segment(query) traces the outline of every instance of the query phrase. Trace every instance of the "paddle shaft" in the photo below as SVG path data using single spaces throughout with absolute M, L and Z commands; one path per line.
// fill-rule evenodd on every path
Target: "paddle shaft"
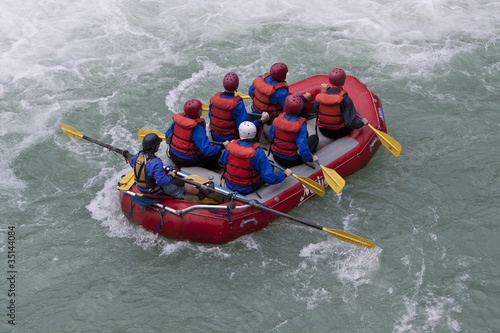
M 328 233 L 341 241 L 359 246 L 363 246 L 369 248 L 375 248 L 375 243 L 369 240 L 349 233 L 341 230 L 327 229 L 315 224 L 281 212 L 268 207 L 256 201 L 222 188 L 213 187 L 213 188 L 203 185 L 201 185 L 191 180 L 176 176 L 189 184 L 199 187 L 202 189 L 208 189 L 216 193 L 218 193 L 231 198 L 230 208 L 232 203 L 234 206 L 234 200 L 248 205 L 251 207 L 265 211 L 288 219 Z
M 270 162 L 271 165 L 277 168 L 282 171 L 284 171 L 286 170 L 282 167 L 272 162 Z
M 82 138 L 88 141 L 96 144 L 113 151 L 118 153 L 122 155 L 125 151 L 121 149 L 117 148 L 94 139 L 86 136 L 84 134 Z
M 247 204 L 254 208 L 260 209 L 282 217 L 284 217 L 299 223 L 315 228 L 319 230 L 323 230 L 323 227 L 303 220 L 281 212 L 268 207 L 254 200 L 245 197 L 240 195 L 234 195 L 234 193 L 218 188 L 211 188 L 204 185 L 201 185 L 192 180 L 177 176 L 176 177 L 187 183 L 203 189 L 207 189 L 214 192 L 227 196 L 233 196 L 235 200 L 245 204 Z

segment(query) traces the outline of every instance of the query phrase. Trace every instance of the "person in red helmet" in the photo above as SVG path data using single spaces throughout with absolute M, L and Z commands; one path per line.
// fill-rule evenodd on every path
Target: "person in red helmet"
M 209 107 L 210 130 L 213 140 L 221 142 L 230 141 L 238 137 L 238 128 L 241 123 L 248 120 L 248 115 L 243 101 L 240 96 L 235 95 L 239 85 L 239 78 L 237 74 L 233 72 L 229 72 L 224 76 L 223 81 L 224 92 L 220 92 L 211 97 Z M 253 123 L 258 127 L 259 123 L 266 122 L 269 118 L 268 112 L 264 112 L 258 121 L 256 119 Z
M 272 140 L 271 151 L 276 162 L 284 167 L 289 168 L 307 162 L 316 162 L 318 159 L 316 155 L 312 155 L 318 146 L 318 139 L 317 135 L 308 136 L 306 119 L 298 116 L 299 113 L 303 108 L 305 104 L 301 97 L 295 94 L 290 94 L 286 99 L 284 105 L 284 112 L 274 119 L 273 123 L 269 131 L 269 135 Z
M 269 72 L 262 75 L 253 80 L 253 82 L 249 89 L 248 93 L 251 97 L 253 101 L 252 107 L 252 111 L 258 113 L 268 112 L 271 118 L 278 116 L 282 112 L 285 100 L 289 94 L 287 85 L 285 81 L 288 70 L 288 66 L 284 63 L 280 62 L 272 65 Z
M 272 64 L 269 73 L 266 73 L 256 78 L 250 87 L 248 93 L 252 99 L 253 103 L 251 107 L 253 112 L 258 113 L 267 112 L 272 119 L 278 116 L 283 110 L 286 97 L 289 95 L 288 87 L 285 80 L 288 72 L 288 68 L 286 64 L 282 62 Z M 260 126 L 258 132 L 257 139 L 260 138 L 263 126 Z M 310 97 L 310 94 L 304 94 L 306 103 Z
M 202 103 L 196 99 L 187 101 L 184 105 L 184 113 L 176 114 L 173 117 L 173 123 L 165 133 L 169 147 L 167 154 L 175 164 L 186 167 L 193 166 L 200 166 L 209 169 L 218 169 L 218 160 L 221 154 L 221 147 L 218 145 L 211 145 L 207 136 L 205 126 L 206 128 L 205 120 L 201 118 L 202 110 Z
M 348 135 L 351 130 L 360 128 L 369 123 L 365 117 L 360 120 L 356 118 L 357 113 L 353 103 L 346 91 L 342 88 L 345 82 L 346 75 L 343 69 L 337 68 L 331 71 L 329 75 L 330 89 L 326 83 L 321 85 L 321 90 L 311 105 L 313 109 L 317 114 L 316 128 L 325 136 L 333 139 L 337 139 L 342 137 Z

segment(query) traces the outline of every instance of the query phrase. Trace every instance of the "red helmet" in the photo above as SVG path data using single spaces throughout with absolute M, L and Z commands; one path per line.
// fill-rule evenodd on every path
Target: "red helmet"
M 279 81 L 285 81 L 288 70 L 287 65 L 284 63 L 280 62 L 272 65 L 270 69 L 270 74 L 273 79 Z
M 332 85 L 341 87 L 342 86 L 344 85 L 346 77 L 346 75 L 343 69 L 337 68 L 331 71 L 329 75 L 329 80 Z
M 200 118 L 201 114 L 202 103 L 198 100 L 197 99 L 193 99 L 188 101 L 184 104 L 184 110 L 185 114 L 189 117 L 193 119 L 197 119 Z
M 233 92 L 237 90 L 239 83 L 239 78 L 237 74 L 233 72 L 228 72 L 224 77 L 223 82 L 223 86 L 225 90 L 229 92 Z
M 290 95 L 286 97 L 284 105 L 284 111 L 288 113 L 297 114 L 300 112 L 303 107 L 303 102 L 301 98 L 296 94 L 290 94 Z

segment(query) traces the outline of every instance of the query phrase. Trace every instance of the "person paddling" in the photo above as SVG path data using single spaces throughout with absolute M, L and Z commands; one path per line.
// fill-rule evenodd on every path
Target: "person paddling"
M 271 151 L 276 162 L 281 165 L 288 168 L 296 166 L 306 162 L 316 162 L 318 159 L 316 155 L 312 155 L 315 151 L 318 145 L 318 139 L 317 135 L 308 136 L 306 119 L 298 116 L 299 112 L 303 109 L 304 103 L 300 96 L 292 94 L 285 99 L 284 109 L 285 113 L 280 114 L 277 118 L 274 119 L 273 124 L 269 130 L 269 135 L 272 140 Z
M 288 72 L 288 68 L 286 64 L 282 62 L 279 62 L 272 65 L 269 72 L 262 75 L 254 79 L 249 89 L 248 94 L 252 99 L 253 102 L 251 108 L 253 113 L 259 113 L 268 112 L 271 121 L 281 113 L 282 113 L 286 97 L 289 95 L 289 91 L 288 86 L 285 80 Z M 263 129 L 263 123 L 258 127 L 257 141 L 259 140 Z M 253 121 L 255 116 L 250 116 L 249 119 Z M 309 93 L 307 98 L 311 98 Z
M 351 99 L 343 88 L 346 79 L 346 75 L 343 69 L 335 68 L 329 74 L 329 80 L 332 86 L 328 88 L 326 83 L 322 84 L 320 93 L 316 97 L 311 106 L 317 114 L 316 131 L 319 127 L 320 132 L 325 136 L 329 138 L 336 139 L 340 138 L 349 134 L 351 130 L 360 128 L 369 123 L 365 117 L 360 120 L 355 119 L 357 112 Z
M 283 181 L 293 173 L 290 169 L 286 169 L 284 173 L 274 171 L 264 151 L 260 148 L 260 144 L 252 142 L 257 132 L 256 126 L 251 121 L 244 121 L 239 128 L 239 133 L 240 139 L 234 140 L 227 146 L 220 159 L 225 166 L 224 176 L 227 188 L 234 191 L 244 194 L 250 193 L 256 190 L 265 183 L 272 184 L 277 184 Z
M 241 123 L 248 120 L 248 115 L 243 101 L 241 97 L 235 94 L 239 85 L 239 78 L 237 74 L 233 72 L 229 72 L 224 76 L 223 81 L 224 92 L 219 92 L 211 97 L 209 107 L 210 130 L 213 140 L 220 142 L 230 141 L 238 137 L 238 129 Z M 266 122 L 269 118 L 268 112 L 263 112 L 259 120 L 252 121 L 257 126 L 261 123 Z
M 184 105 L 184 113 L 176 114 L 173 117 L 173 123 L 165 133 L 169 147 L 167 154 L 175 164 L 185 167 L 198 166 L 204 167 L 208 169 L 218 169 L 218 162 L 221 152 L 221 146 L 210 144 L 205 127 L 205 120 L 201 118 L 202 110 L 202 103 L 196 99 L 187 101 Z
M 210 193 L 207 191 L 201 191 L 192 185 L 184 184 L 176 179 L 174 179 L 175 173 L 172 172 L 166 173 L 163 167 L 162 161 L 155 154 L 159 149 L 162 140 L 155 133 L 149 133 L 143 139 L 142 143 L 143 149 L 130 158 L 128 151 L 124 151 L 124 156 L 130 159 L 130 164 L 133 169 L 136 185 L 141 193 L 154 194 L 163 193 L 180 199 L 184 194 L 197 195 L 201 201 Z

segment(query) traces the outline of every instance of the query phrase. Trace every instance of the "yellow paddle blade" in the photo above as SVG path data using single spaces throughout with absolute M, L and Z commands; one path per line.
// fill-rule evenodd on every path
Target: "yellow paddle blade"
M 325 190 L 323 186 L 316 182 L 306 177 L 298 176 L 294 174 L 292 174 L 292 176 L 299 180 L 303 185 L 311 191 L 318 195 L 322 197 L 325 195 Z
M 345 185 L 345 181 L 335 170 L 327 168 L 320 164 L 320 166 L 322 170 L 326 180 L 329 186 L 337 193 L 338 193 L 342 190 Z
M 127 191 L 134 185 L 135 181 L 134 173 L 132 170 L 131 172 L 124 176 L 120 181 L 119 185 L 115 187 L 119 190 L 126 191 Z
M 204 103 L 202 103 L 202 115 L 208 115 L 209 107 L 209 105 Z
M 250 99 L 250 96 L 239 92 L 235 92 L 236 95 L 239 96 L 244 100 Z
M 372 241 L 341 230 L 339 230 L 323 228 L 322 230 L 327 232 L 342 241 L 359 246 L 366 247 L 370 249 L 374 248 L 376 244 Z
M 386 133 L 378 130 L 373 127 L 372 125 L 368 124 L 368 125 L 375 133 L 383 145 L 392 153 L 396 156 L 396 157 L 400 155 L 402 147 L 399 143 Z
M 142 142 L 143 138 L 148 134 L 152 133 L 157 134 L 160 139 L 165 140 L 165 134 L 164 134 L 160 132 L 155 130 L 145 129 L 140 129 L 138 133 L 138 137 L 140 142 Z
M 64 134 L 68 136 L 72 137 L 79 140 L 83 138 L 83 136 L 79 131 L 72 127 L 62 123 L 60 124 Z

